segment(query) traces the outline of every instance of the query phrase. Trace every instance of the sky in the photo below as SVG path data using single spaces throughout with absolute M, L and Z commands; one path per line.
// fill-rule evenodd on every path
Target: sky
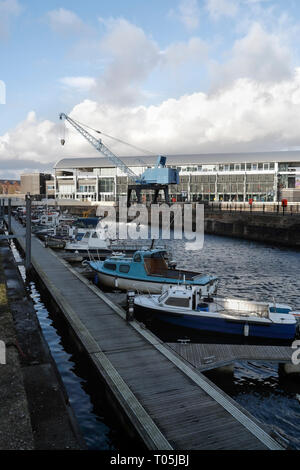
M 99 156 L 98 152 L 76 131 L 59 121 L 59 113 L 64 112 L 78 121 L 154 154 L 175 154 L 291 150 L 300 149 L 300 0 L 116 0 L 0 0 L 0 178 L 18 178 L 21 173 L 52 170 L 54 164 L 62 158 Z M 118 156 L 148 154 L 104 137 L 103 142 Z M 63 147 L 59 142 L 63 136 L 67 142 Z

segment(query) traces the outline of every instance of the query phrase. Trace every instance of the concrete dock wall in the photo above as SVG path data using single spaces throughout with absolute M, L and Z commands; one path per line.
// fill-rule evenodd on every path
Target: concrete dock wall
M 244 239 L 292 247 L 296 248 L 300 246 L 300 216 L 282 216 L 261 214 L 239 213 L 235 213 L 207 214 L 206 212 L 204 225 L 205 229 L 205 233 Z

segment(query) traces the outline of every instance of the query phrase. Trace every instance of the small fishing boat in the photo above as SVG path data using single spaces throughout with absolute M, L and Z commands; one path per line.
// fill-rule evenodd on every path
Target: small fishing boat
M 104 229 L 97 229 L 95 230 L 86 230 L 83 236 L 80 240 L 76 240 L 70 241 L 65 244 L 65 250 L 68 252 L 76 252 L 80 253 L 95 252 L 99 251 L 103 252 L 111 253 L 110 245 L 110 241 L 107 237 Z
M 152 315 L 167 323 L 196 330 L 215 333 L 281 340 L 291 340 L 295 338 L 297 329 L 297 322 L 291 308 L 286 305 L 263 302 L 256 302 L 232 298 L 209 297 L 202 287 L 187 285 L 167 287 L 160 295 L 137 295 L 134 299 L 134 310 L 144 315 Z
M 185 284 L 191 286 L 199 286 L 206 295 L 211 295 L 216 291 L 218 280 L 216 277 L 179 269 L 175 269 L 168 264 L 168 254 L 166 250 L 158 249 L 149 249 L 145 250 L 138 250 L 131 257 L 125 254 L 121 254 L 117 256 L 110 257 L 103 261 L 88 261 L 89 265 L 96 272 L 95 281 L 101 285 L 112 288 L 117 288 L 121 290 L 134 290 L 142 292 L 161 293 L 163 286 Z

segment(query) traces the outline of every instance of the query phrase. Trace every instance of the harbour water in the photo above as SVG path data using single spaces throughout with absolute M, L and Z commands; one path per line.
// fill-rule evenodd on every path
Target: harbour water
M 299 289 L 300 285 L 300 252 L 288 249 L 242 240 L 206 235 L 203 250 L 186 251 L 184 242 L 180 240 L 172 240 L 174 258 L 180 267 L 219 276 L 219 294 L 258 300 L 266 300 L 287 303 L 300 311 Z M 29 294 L 32 298 L 45 336 L 62 377 L 84 438 L 89 449 L 108 450 L 128 449 L 131 445 L 124 434 L 107 414 L 107 407 L 99 389 L 95 385 L 84 364 L 73 349 L 57 319 L 33 281 L 29 279 L 27 286 Z M 282 435 L 287 438 L 294 448 L 300 449 L 300 382 L 281 379 L 278 374 L 278 365 L 273 363 L 254 363 L 240 362 L 235 364 L 234 379 L 216 383 L 221 388 L 261 421 L 270 425 Z M 185 332 L 156 322 L 148 325 L 152 330 L 165 341 L 171 342 L 190 336 Z M 201 336 L 194 335 L 191 340 L 200 342 L 206 339 Z

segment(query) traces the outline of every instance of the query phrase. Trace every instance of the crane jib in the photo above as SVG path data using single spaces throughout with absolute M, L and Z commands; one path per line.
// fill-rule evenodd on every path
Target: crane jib
M 77 122 L 64 113 L 61 113 L 59 117 L 66 120 L 90 143 L 96 150 L 100 152 L 110 161 L 136 183 L 144 185 L 158 185 L 164 186 L 172 184 L 179 184 L 179 174 L 177 169 L 166 167 L 166 156 L 158 156 L 157 161 L 155 166 L 151 168 L 147 168 L 140 177 L 135 174 L 123 161 L 109 150 L 109 148 L 104 145 L 101 139 L 97 139 L 92 135 Z M 62 146 L 66 140 L 61 139 Z M 93 130 L 96 132 L 101 133 L 100 131 Z

